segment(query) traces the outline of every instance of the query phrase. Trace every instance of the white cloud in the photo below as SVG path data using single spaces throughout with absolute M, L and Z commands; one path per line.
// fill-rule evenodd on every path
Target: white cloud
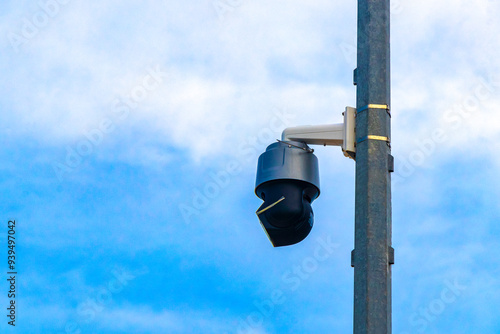
M 102 328 L 115 331 L 153 333 L 163 332 L 170 333 L 212 333 L 216 334 L 225 333 L 237 333 L 237 321 L 217 316 L 212 311 L 198 311 L 192 310 L 183 312 L 181 311 L 171 311 L 167 310 L 155 311 L 149 307 L 129 305 L 119 309 L 115 308 L 105 312 L 96 319 Z M 267 332 L 260 328 L 254 328 L 247 332 L 250 334 L 266 334 Z
M 12 104 L 12 121 L 21 128 L 30 128 L 46 141 L 75 140 L 109 114 L 111 101 L 118 96 L 127 95 L 142 79 L 148 68 L 157 64 L 170 74 L 162 86 L 145 99 L 127 121 L 164 130 L 164 139 L 191 152 L 196 160 L 212 154 L 227 153 L 232 139 L 258 131 L 258 126 L 265 126 L 272 107 L 289 108 L 299 116 L 296 122 L 315 123 L 328 121 L 346 105 L 354 105 L 355 95 L 350 81 L 340 82 L 336 77 L 326 78 L 319 82 L 310 81 L 278 83 L 277 63 L 288 71 L 304 77 L 322 71 L 322 66 L 329 63 L 338 72 L 351 73 L 349 62 L 342 55 L 340 43 L 354 43 L 355 23 L 355 5 L 342 2 L 318 1 L 305 4 L 299 1 L 270 3 L 264 2 L 243 2 L 220 21 L 211 3 L 202 4 L 145 3 L 140 6 L 110 0 L 97 6 L 73 2 L 61 7 L 60 11 L 38 35 L 23 46 L 20 55 L 23 64 L 6 73 L 7 80 L 15 87 L 14 94 L 4 98 Z M 458 5 L 454 2 L 401 2 L 392 19 L 394 137 L 401 141 L 395 145 L 407 147 L 409 138 L 423 138 L 445 110 L 471 92 L 479 79 L 499 67 L 499 61 L 491 55 L 499 44 L 495 32 L 500 31 L 499 24 L 493 17 L 499 6 L 487 1 L 475 2 L 464 0 Z M 467 122 L 465 129 L 470 136 L 465 144 L 482 140 L 486 130 L 489 135 L 496 135 L 495 113 L 483 111 Z M 8 15 L 9 27 L 20 20 L 18 11 Z M 490 108 L 498 102 L 497 94 L 483 107 Z M 24 10 L 30 15 L 40 8 L 30 7 Z M 317 63 L 317 58 L 332 57 L 330 61 Z M 461 136 L 452 136 L 449 142 L 454 142 Z
M 164 310 L 160 312 L 154 312 L 150 309 L 145 307 L 127 307 L 129 308 L 116 309 L 112 309 L 103 313 L 96 319 L 103 328 L 110 330 L 117 330 L 125 332 L 131 330 L 135 332 L 139 331 L 158 332 L 158 331 L 171 333 L 182 332 L 185 327 L 183 324 L 184 321 L 181 315 Z

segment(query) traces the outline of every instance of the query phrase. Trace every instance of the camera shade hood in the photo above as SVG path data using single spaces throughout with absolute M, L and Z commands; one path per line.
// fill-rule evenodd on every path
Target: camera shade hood
M 277 180 L 297 180 L 309 183 L 316 188 L 317 193 L 312 200 L 319 196 L 320 190 L 318 161 L 317 157 L 313 154 L 311 149 L 305 143 L 292 141 L 288 142 L 280 142 L 269 145 L 264 153 L 260 155 L 258 161 L 255 192 L 260 199 L 259 187 L 266 182 Z

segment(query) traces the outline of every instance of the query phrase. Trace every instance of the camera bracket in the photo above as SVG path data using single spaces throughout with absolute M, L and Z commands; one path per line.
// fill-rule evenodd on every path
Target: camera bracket
M 301 126 L 286 128 L 282 134 L 282 141 L 292 141 L 303 142 L 309 145 L 340 146 L 345 156 L 354 159 L 355 157 L 355 126 L 356 108 L 350 107 L 346 107 L 345 111 L 343 112 L 344 122 L 339 124 L 318 125 L 308 126 Z

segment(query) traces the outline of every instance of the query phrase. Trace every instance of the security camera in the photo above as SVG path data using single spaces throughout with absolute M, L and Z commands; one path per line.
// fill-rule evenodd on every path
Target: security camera
M 306 143 L 291 141 L 279 141 L 268 146 L 265 152 L 259 157 L 255 192 L 264 202 L 258 210 L 257 215 L 272 244 L 276 247 L 290 245 L 300 242 L 308 235 L 311 230 L 314 219 L 311 204 L 320 194 L 318 160 Z
M 340 124 L 313 126 L 302 126 L 284 129 L 282 139 L 268 146 L 265 152 L 258 159 L 255 193 L 264 202 L 256 212 L 261 224 L 273 246 L 277 247 L 295 244 L 306 238 L 313 226 L 314 216 L 311 204 L 320 195 L 319 171 L 317 158 L 308 144 L 340 146 L 347 157 L 355 158 L 354 127 L 355 108 L 347 107 L 344 113 L 344 123 Z

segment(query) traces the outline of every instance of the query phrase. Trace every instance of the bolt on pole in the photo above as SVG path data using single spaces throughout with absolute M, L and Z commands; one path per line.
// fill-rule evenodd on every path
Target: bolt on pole
M 391 188 L 391 173 L 393 169 L 393 160 L 390 147 L 390 25 L 390 0 L 358 0 L 358 29 L 357 68 L 354 75 L 354 82 L 357 86 L 356 145 L 356 184 L 355 207 L 355 245 L 352 256 L 352 264 L 354 268 L 354 334 L 390 334 L 392 330 L 391 281 L 391 266 L 394 262 L 394 251 L 392 247 Z

